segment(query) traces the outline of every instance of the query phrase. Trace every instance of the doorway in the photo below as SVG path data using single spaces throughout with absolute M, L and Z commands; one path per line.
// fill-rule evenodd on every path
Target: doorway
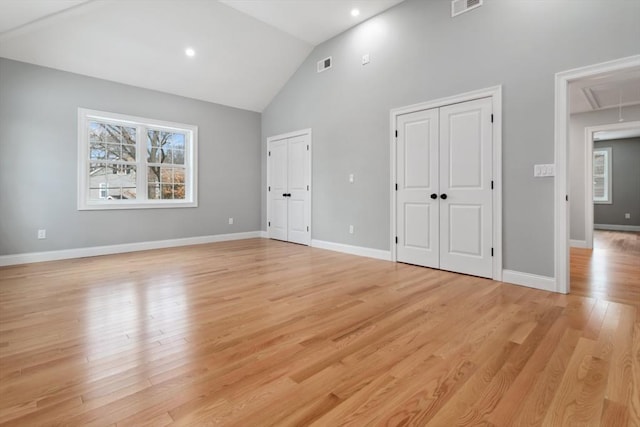
M 269 238 L 306 245 L 310 245 L 311 241 L 311 129 L 307 129 L 267 138 L 267 225 Z
M 570 84 L 578 83 L 582 81 L 606 79 L 619 73 L 629 73 L 640 69 L 640 55 L 566 71 L 556 74 L 555 97 L 555 150 L 556 172 L 554 201 L 555 205 L 555 278 L 556 292 L 569 293 L 570 289 L 570 258 L 571 202 L 576 206 L 586 206 L 586 195 L 584 200 L 575 200 L 576 191 L 570 192 L 571 176 L 571 171 L 570 128 L 571 101 Z M 571 186 L 573 190 L 581 186 Z M 590 99 L 597 103 L 599 99 Z M 619 102 L 619 97 L 615 100 Z
M 392 110 L 391 115 L 391 218 L 392 260 L 428 267 L 502 280 L 501 207 L 501 86 Z
M 640 214 L 638 206 L 639 200 L 628 200 L 640 198 L 640 187 L 633 183 L 638 180 L 629 175 L 636 173 L 640 160 L 637 153 L 640 145 L 640 121 L 626 121 L 604 125 L 585 127 L 585 178 L 584 182 L 585 206 L 585 238 L 584 245 L 577 239 L 571 239 L 571 247 L 594 248 L 594 228 L 622 231 L 640 231 Z M 631 113 L 640 115 L 640 107 L 638 107 Z M 638 89 L 640 92 L 640 78 L 638 78 Z M 595 215 L 596 210 L 599 215 Z

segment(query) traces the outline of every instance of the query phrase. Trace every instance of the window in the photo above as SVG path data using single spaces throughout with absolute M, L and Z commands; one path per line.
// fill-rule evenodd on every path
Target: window
M 612 204 L 612 183 L 611 176 L 612 170 L 611 147 L 606 148 L 598 148 L 593 150 L 593 202 L 600 204 Z
M 193 126 L 90 110 L 80 108 L 78 112 L 79 133 L 78 138 L 78 206 L 78 210 L 184 207 L 197 207 L 196 159 L 197 151 L 197 127 Z

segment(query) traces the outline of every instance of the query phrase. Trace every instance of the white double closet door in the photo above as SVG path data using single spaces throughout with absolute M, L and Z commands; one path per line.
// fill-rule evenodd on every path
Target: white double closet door
M 492 220 L 492 102 L 490 98 L 486 98 L 397 116 L 396 164 L 397 182 L 396 213 L 397 261 L 484 277 L 492 277 Z
M 309 245 L 310 239 L 310 134 L 302 135 L 268 141 L 268 234 L 270 238 L 302 244 Z

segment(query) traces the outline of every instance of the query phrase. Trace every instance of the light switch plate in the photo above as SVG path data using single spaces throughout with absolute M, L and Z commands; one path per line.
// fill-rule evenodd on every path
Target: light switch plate
M 551 177 L 555 176 L 555 164 L 538 164 L 534 165 L 534 177 Z

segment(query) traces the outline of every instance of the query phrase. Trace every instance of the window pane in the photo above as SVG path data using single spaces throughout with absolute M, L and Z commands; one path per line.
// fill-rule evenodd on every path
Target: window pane
M 93 160 L 102 160 L 106 159 L 106 154 L 107 156 L 105 145 L 101 143 L 91 143 L 90 150 L 90 159 Z
M 136 166 L 132 165 L 118 164 L 93 163 L 90 165 L 89 182 L 89 198 L 93 200 L 136 199 Z
M 185 134 L 151 129 L 147 133 L 147 150 L 148 154 L 147 161 L 150 163 L 184 164 Z
M 185 199 L 185 168 L 161 167 L 154 167 L 148 167 L 147 195 L 149 199 Z
M 132 127 L 121 126 L 95 121 L 90 121 L 89 126 L 90 160 L 95 160 L 104 159 L 130 161 L 134 162 L 136 159 L 136 129 Z
M 184 150 L 173 150 L 173 155 L 172 160 L 173 158 L 173 163 L 179 165 L 184 165 Z
M 185 182 L 185 169 L 181 168 L 175 168 L 174 171 L 174 183 L 179 184 L 184 184 Z
M 605 200 L 606 200 L 605 188 L 605 181 L 604 177 L 594 177 L 593 198 L 598 201 Z

